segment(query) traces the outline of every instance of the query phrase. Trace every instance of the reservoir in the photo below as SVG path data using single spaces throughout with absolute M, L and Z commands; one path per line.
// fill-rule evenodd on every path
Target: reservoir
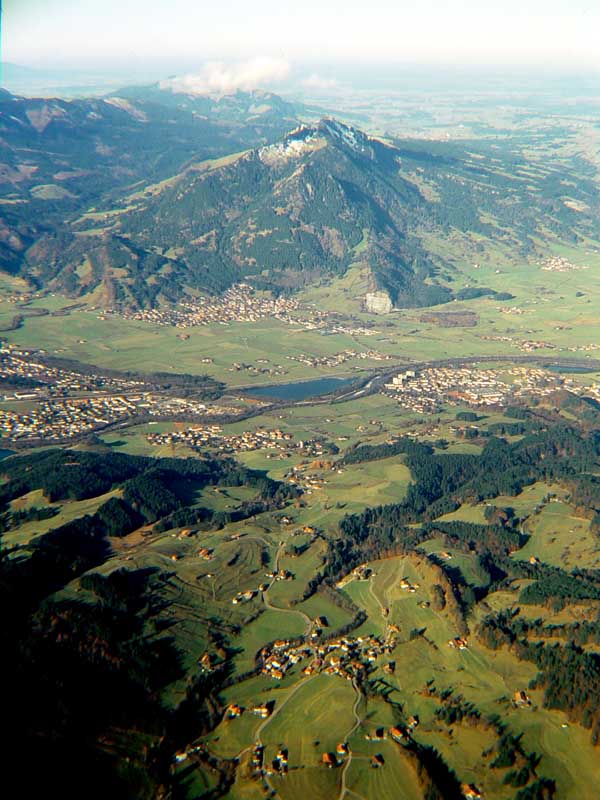
M 303 400 L 329 394 L 352 384 L 357 380 L 353 378 L 322 377 L 317 379 L 277 385 L 254 387 L 243 392 L 253 397 L 276 400 Z

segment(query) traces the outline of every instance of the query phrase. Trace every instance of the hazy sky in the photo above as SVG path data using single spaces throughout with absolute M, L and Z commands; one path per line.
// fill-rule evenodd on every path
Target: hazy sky
M 112 61 L 118 68 L 128 63 L 164 65 L 167 70 L 212 59 L 270 58 L 281 67 L 283 62 L 352 60 L 366 61 L 542 64 L 547 67 L 600 68 L 600 0 L 295 0 L 101 0 L 3 0 L 2 60 L 33 66 L 107 67 Z

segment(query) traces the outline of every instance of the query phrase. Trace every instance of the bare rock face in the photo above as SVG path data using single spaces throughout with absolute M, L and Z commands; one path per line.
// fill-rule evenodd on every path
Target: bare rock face
M 365 304 L 367 312 L 378 314 L 387 314 L 391 312 L 393 307 L 392 301 L 386 291 L 376 291 L 365 295 Z

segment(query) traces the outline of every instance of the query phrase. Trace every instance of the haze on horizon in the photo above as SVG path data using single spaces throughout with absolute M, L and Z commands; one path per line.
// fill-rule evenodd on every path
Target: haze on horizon
M 46 69 L 147 69 L 166 75 L 188 71 L 209 61 L 250 62 L 258 71 L 258 85 L 286 79 L 291 65 L 300 62 L 353 63 L 367 67 L 379 64 L 441 64 L 463 67 L 478 65 L 532 67 L 539 70 L 600 71 L 600 51 L 597 45 L 597 33 L 600 28 L 600 7 L 592 0 L 423 0 L 418 10 L 410 0 L 326 0 L 305 0 L 290 6 L 270 0 L 225 0 L 219 4 L 189 0 L 109 0 L 77 0 L 4 0 L 2 27 L 2 61 Z M 332 78 L 313 75 L 315 86 Z

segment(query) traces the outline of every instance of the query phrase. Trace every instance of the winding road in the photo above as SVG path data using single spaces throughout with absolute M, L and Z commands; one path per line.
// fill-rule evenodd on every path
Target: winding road
M 267 609 L 281 613 L 284 613 L 298 615 L 302 617 L 306 625 L 304 636 L 308 636 L 310 634 L 312 627 L 312 621 L 305 612 L 295 609 L 282 608 L 274 605 L 271 603 L 268 597 L 268 592 L 276 582 L 276 578 L 272 578 L 267 589 L 262 592 L 262 597 L 264 604 Z M 280 567 L 279 565 L 281 556 L 285 547 L 285 543 L 280 543 L 276 554 L 274 571 L 279 572 Z

